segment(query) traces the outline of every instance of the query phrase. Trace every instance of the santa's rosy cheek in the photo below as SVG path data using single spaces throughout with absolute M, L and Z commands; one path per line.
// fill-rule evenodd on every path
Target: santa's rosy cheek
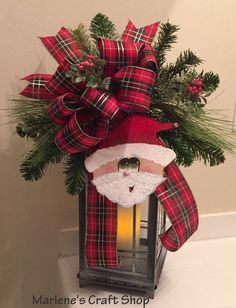
M 159 164 L 156 163 L 152 161 L 144 159 L 141 160 L 140 168 L 140 172 L 147 172 L 152 174 L 157 175 L 163 176 L 164 174 L 164 167 Z
M 107 174 L 117 172 L 117 170 L 118 160 L 114 160 L 114 161 L 108 163 L 100 167 L 93 172 L 93 176 L 95 180 L 96 178 L 105 175 L 103 174 Z

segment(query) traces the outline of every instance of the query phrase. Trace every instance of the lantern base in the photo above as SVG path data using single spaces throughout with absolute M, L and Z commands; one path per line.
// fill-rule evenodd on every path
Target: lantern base
M 145 279 L 144 275 L 140 275 L 136 273 L 126 272 L 113 269 L 101 268 L 81 268 L 78 274 L 79 282 L 79 287 L 82 288 L 89 285 L 95 285 L 104 289 L 109 289 L 110 291 L 120 289 L 120 291 L 125 290 L 125 294 L 141 295 L 141 296 L 153 299 L 155 290 L 159 282 L 165 259 L 166 255 L 166 248 L 162 247 L 159 255 L 156 267 L 156 271 L 155 276 L 156 280 L 155 282 Z

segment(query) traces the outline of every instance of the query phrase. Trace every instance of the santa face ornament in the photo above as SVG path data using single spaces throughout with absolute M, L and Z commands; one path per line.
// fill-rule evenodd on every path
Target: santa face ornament
M 164 173 L 164 169 L 175 157 L 175 153 L 170 149 L 164 146 L 157 135 L 158 132 L 173 128 L 173 123 L 159 123 L 149 117 L 136 115 L 129 117 L 117 127 L 110 132 L 104 141 L 100 144 L 98 149 L 85 160 L 85 165 L 88 171 L 94 174 L 92 182 L 96 187 L 97 191 L 102 195 L 104 195 L 113 202 L 125 207 L 131 207 L 136 204 L 142 202 L 151 194 L 155 191 L 158 185 L 165 181 Z
M 93 174 L 94 178 L 92 182 L 96 187 L 98 192 L 102 195 L 104 195 L 110 200 L 115 203 L 117 203 L 124 207 L 130 207 L 145 200 L 147 196 L 154 192 L 157 186 L 165 180 L 163 176 L 163 167 L 160 165 L 144 159 L 135 157 L 125 157 L 120 160 L 116 160 L 95 170 Z

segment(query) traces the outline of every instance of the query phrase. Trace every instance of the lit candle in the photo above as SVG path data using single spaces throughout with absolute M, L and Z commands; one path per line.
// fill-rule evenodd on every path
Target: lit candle
M 142 203 L 138 204 L 135 206 L 130 208 L 126 208 L 119 206 L 118 207 L 118 214 L 117 237 L 117 245 L 118 249 L 123 250 L 127 250 L 131 251 L 135 248 L 136 252 L 139 249 L 140 239 L 141 215 L 142 211 L 147 207 L 148 199 Z

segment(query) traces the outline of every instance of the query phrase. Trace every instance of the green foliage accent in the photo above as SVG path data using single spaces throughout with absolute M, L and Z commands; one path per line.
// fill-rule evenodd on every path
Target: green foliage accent
M 203 160 L 204 164 L 208 164 L 211 166 L 217 165 L 225 161 L 224 150 L 231 153 L 235 147 L 235 143 L 230 134 L 230 122 L 221 115 L 219 113 L 216 118 L 216 111 L 205 111 L 200 107 L 191 108 L 184 105 L 177 106 L 173 104 L 164 103 L 160 103 L 159 109 L 156 108 L 149 112 L 149 115 L 159 121 L 168 122 L 175 122 L 179 124 L 179 127 L 175 130 L 161 133 L 161 137 L 168 146 L 174 150 L 177 156 L 177 164 L 185 166 L 189 166 L 196 160 Z
M 159 33 L 158 37 L 158 41 L 154 43 L 154 49 L 158 63 L 159 68 L 165 63 L 166 59 L 166 52 L 172 49 L 172 45 L 177 42 L 177 36 L 176 34 L 179 29 L 179 26 L 170 24 L 168 21 L 167 23 L 161 24 Z
M 86 55 L 87 57 L 86 53 L 84 56 L 75 63 L 72 63 L 69 70 L 66 72 L 66 76 L 71 79 L 72 83 L 79 83 L 87 80 L 86 87 L 102 88 L 103 86 L 103 79 L 104 81 L 103 75 L 104 65 L 107 62 L 98 57 L 94 57 L 93 62 L 95 66 L 91 69 L 85 69 L 82 73 L 79 69 L 78 65 L 82 64 L 85 60 L 86 62 Z
M 37 181 L 39 179 L 44 175 L 47 168 L 50 163 L 54 164 L 60 162 L 64 155 L 61 151 L 56 145 L 54 141 L 57 130 L 58 132 L 58 127 L 54 127 L 35 142 L 32 150 L 30 150 L 23 160 L 20 169 L 20 171 L 25 180 L 33 181 Z
M 220 81 L 219 75 L 214 73 L 210 71 L 211 72 L 206 72 L 204 75 L 203 71 L 201 75 L 203 82 L 203 91 L 209 93 L 209 95 L 217 89 L 219 85 Z
M 86 172 L 84 162 L 85 157 L 85 153 L 80 153 L 76 154 L 70 154 L 65 163 L 64 173 L 65 175 L 65 181 L 66 189 L 69 194 L 74 195 L 80 193 L 84 188 L 86 181 Z
M 72 33 L 72 38 L 76 41 L 79 48 L 88 54 L 92 52 L 91 51 L 93 47 L 91 43 L 89 33 L 88 35 L 87 29 L 83 24 L 79 24 L 77 28 L 75 29 L 70 29 L 71 35 Z
M 49 102 L 44 100 L 20 99 L 12 100 L 13 105 L 9 108 L 8 112 L 10 117 L 14 119 L 17 123 L 16 130 L 18 135 L 23 138 L 31 139 L 35 140 L 39 138 L 45 134 L 48 130 L 52 129 L 55 125 L 49 117 L 48 114 L 47 109 Z
M 187 72 L 188 71 L 190 67 L 196 66 L 202 63 L 203 61 L 190 50 L 189 49 L 179 54 L 179 56 L 174 64 L 170 64 L 168 67 L 169 74 L 173 75 L 180 75 Z
M 117 33 L 116 32 L 116 28 L 113 22 L 106 16 L 104 14 L 98 13 L 92 20 L 90 25 L 91 37 L 95 40 L 96 40 L 101 37 L 101 38 L 116 39 L 119 37 Z

